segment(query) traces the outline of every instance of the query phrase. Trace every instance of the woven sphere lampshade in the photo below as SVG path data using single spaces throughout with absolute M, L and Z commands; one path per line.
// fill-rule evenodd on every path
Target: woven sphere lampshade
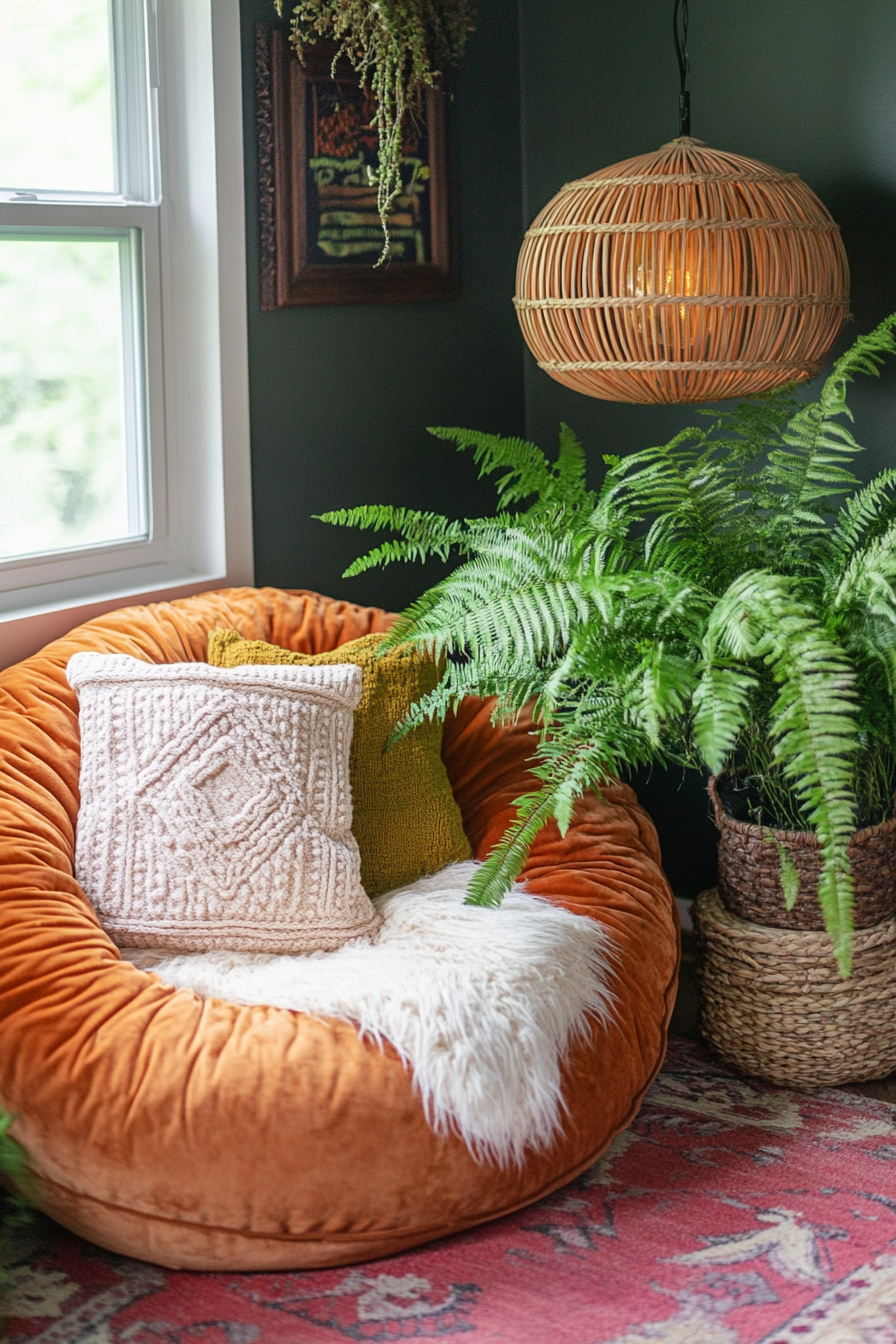
M 839 230 L 824 205 L 797 175 L 782 172 L 762 162 L 707 148 L 701 141 L 682 136 L 653 153 L 626 160 L 567 185 L 544 207 L 526 234 L 519 258 L 515 304 L 523 334 L 539 365 L 556 380 L 587 395 L 614 401 L 653 403 L 692 403 L 744 396 L 815 376 L 848 310 L 849 272 Z

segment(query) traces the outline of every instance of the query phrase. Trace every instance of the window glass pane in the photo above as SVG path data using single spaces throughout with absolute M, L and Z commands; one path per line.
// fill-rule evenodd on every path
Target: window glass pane
M 0 0 L 0 186 L 6 189 L 115 192 L 115 178 L 108 0 L 56 0 L 48 5 L 26 0 Z
M 11 236 L 0 231 L 0 559 L 112 541 L 146 534 L 140 451 L 139 379 L 135 375 L 138 322 L 132 302 L 135 246 L 127 233 L 90 237 Z

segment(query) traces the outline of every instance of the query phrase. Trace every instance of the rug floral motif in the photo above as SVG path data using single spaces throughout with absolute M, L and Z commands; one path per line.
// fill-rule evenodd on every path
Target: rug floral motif
M 432 1340 L 448 1344 L 840 1344 L 896 1344 L 896 1107 L 833 1091 L 802 1093 L 750 1083 L 719 1066 L 698 1046 L 678 1039 L 635 1121 L 598 1162 L 573 1183 L 518 1215 L 402 1255 L 349 1268 L 293 1273 L 174 1273 L 96 1249 L 43 1219 L 35 1226 L 14 1270 L 15 1297 L 7 1327 L 7 1344 L 322 1344 Z

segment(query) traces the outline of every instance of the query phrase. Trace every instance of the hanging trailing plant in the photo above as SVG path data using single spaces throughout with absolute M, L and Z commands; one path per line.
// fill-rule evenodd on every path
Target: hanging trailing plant
M 419 111 L 426 88 L 433 88 L 447 66 L 459 61 L 472 28 L 475 10 L 472 0 L 303 0 L 293 8 L 290 39 L 302 63 L 306 49 L 322 38 L 336 43 L 333 70 L 341 57 L 346 57 L 358 74 L 361 85 L 372 89 L 376 106 L 373 124 L 378 136 L 378 210 L 384 233 L 384 247 L 377 266 L 389 258 L 388 214 L 401 189 L 402 124 L 405 117 Z M 278 13 L 283 14 L 283 0 L 275 0 Z

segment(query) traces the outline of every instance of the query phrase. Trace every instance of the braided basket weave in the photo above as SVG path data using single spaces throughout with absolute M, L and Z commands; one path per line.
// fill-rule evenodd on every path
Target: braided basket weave
M 701 1000 L 700 1025 L 706 1040 L 723 1060 L 744 1073 L 784 1086 L 813 1087 L 882 1078 L 896 1068 L 896 919 L 889 919 L 854 935 L 852 977 L 842 980 L 832 954 L 831 939 L 823 933 L 773 929 L 741 919 L 724 908 L 715 889 L 698 895 L 691 910 L 699 948 L 697 972 Z
M 779 928 L 823 930 L 824 923 L 818 900 L 818 881 L 823 863 L 817 837 L 812 833 L 770 829 L 734 819 L 725 810 L 715 776 L 708 783 L 716 824 L 720 830 L 718 891 L 728 909 L 745 919 Z M 854 883 L 854 927 L 867 928 L 896 913 L 896 817 L 884 823 L 855 832 L 850 842 L 849 852 Z M 784 846 L 796 864 L 799 874 L 799 892 L 793 908 L 787 912 L 781 883 L 778 845 Z
M 587 395 L 626 402 L 695 403 L 751 394 L 815 376 L 848 310 L 849 271 L 838 229 L 823 204 L 797 175 L 784 173 L 762 162 L 706 148 L 701 141 L 682 136 L 655 152 L 618 163 L 566 186 L 542 210 L 527 233 L 519 257 L 515 305 L 524 337 L 542 369 L 560 382 Z

